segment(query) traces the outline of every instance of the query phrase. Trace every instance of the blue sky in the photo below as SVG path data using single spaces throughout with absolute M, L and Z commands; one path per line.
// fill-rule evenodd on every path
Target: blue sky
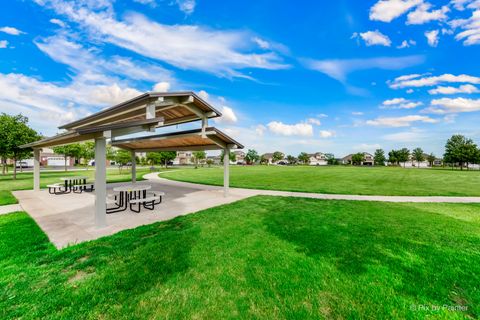
M 300 152 L 331 152 L 339 157 L 351 152 L 421 146 L 425 151 L 441 155 L 445 141 L 451 134 L 462 133 L 480 142 L 480 62 L 480 0 L 428 1 L 424 0 L 322 1 L 292 1 L 112 0 L 25 0 L 4 2 L 0 15 L 0 110 L 11 114 L 22 113 L 30 117 L 31 125 L 45 135 L 55 135 L 57 126 L 147 91 L 167 91 L 190 90 L 197 92 L 223 112 L 225 116 L 212 123 L 246 145 L 263 153 L 279 150 L 296 155 Z

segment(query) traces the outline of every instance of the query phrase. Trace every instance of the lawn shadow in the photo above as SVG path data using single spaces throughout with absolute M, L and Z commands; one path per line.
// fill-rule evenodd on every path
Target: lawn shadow
M 195 226 L 187 219 L 181 217 L 176 219 L 125 231 L 112 236 L 88 243 L 76 253 L 88 258 L 80 259 L 71 267 L 78 272 L 96 273 L 83 283 L 77 284 L 79 294 L 88 297 L 92 290 L 99 296 L 110 301 L 115 304 L 132 303 L 152 288 L 166 282 L 176 274 L 183 273 L 191 267 L 190 252 L 199 234 L 199 228 Z M 72 254 L 66 250 L 65 255 Z
M 480 256 L 474 248 L 480 247 L 480 239 L 474 236 L 476 230 L 467 222 L 431 212 L 426 209 L 413 211 L 407 205 L 358 202 L 350 203 L 346 202 L 305 199 L 285 200 L 264 214 L 263 220 L 268 232 L 283 240 L 295 244 L 296 251 L 314 259 L 330 262 L 341 272 L 348 276 L 358 278 L 364 276 L 375 277 L 374 270 L 384 270 L 393 278 L 401 279 L 396 290 L 413 297 L 423 297 L 432 302 L 454 302 L 460 298 L 454 296 L 456 291 L 465 293 L 462 299 L 472 306 L 471 311 L 476 308 L 474 302 L 478 302 L 479 298 L 474 296 L 475 284 L 479 282 Z

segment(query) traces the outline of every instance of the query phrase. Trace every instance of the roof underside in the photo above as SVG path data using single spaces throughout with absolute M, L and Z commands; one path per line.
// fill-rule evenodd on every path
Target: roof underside
M 74 122 L 64 125 L 58 128 L 67 130 L 66 132 L 31 143 L 21 147 L 38 148 L 55 146 L 90 140 L 102 135 L 106 132 L 110 132 L 111 136 L 120 136 L 143 131 L 154 131 L 155 127 L 172 125 L 184 123 L 221 116 L 219 111 L 192 92 L 180 92 L 170 93 L 148 92 L 125 102 L 106 109 Z
M 159 151 L 184 151 L 207 150 L 215 150 L 222 149 L 227 147 L 233 149 L 242 149 L 244 145 L 242 145 L 216 128 L 211 127 L 206 129 L 205 133 L 206 137 L 202 137 L 202 130 L 198 129 L 165 134 L 156 135 L 138 138 L 112 141 L 112 145 L 123 149 L 132 150 L 140 152 Z
M 193 121 L 200 120 L 198 112 L 202 112 L 209 118 L 221 116 L 221 113 L 208 103 L 192 92 L 158 93 L 160 92 L 148 92 L 132 99 L 101 111 L 84 118 L 68 124 L 64 125 L 58 128 L 67 130 L 76 129 L 81 127 L 96 126 L 125 122 L 144 120 L 146 116 L 145 107 L 149 104 L 155 104 L 155 117 L 160 117 L 164 118 L 164 125 L 171 125 Z

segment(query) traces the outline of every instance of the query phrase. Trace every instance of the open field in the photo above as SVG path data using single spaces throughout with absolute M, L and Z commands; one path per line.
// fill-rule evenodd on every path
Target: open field
M 442 169 L 411 169 L 384 167 L 356 167 L 334 166 L 317 167 L 297 166 L 230 166 L 230 185 L 234 187 L 320 193 L 339 194 L 414 196 L 480 196 L 480 171 L 454 171 Z M 161 174 L 165 178 L 182 181 L 215 185 L 223 185 L 223 168 L 209 168 L 189 169 L 173 171 Z
M 57 251 L 29 216 L 22 212 L 0 216 L 0 319 L 75 318 L 91 319 L 170 318 L 263 318 L 267 319 L 370 318 L 422 319 L 429 316 L 457 319 L 480 317 L 480 226 L 479 205 L 451 204 L 402 204 L 366 202 L 332 201 L 276 197 L 256 197 L 168 221 L 122 232 L 112 236 Z M 462 306 L 465 311 L 437 311 L 413 310 L 420 305 L 435 306 Z
M 10 174 L 4 176 L 0 175 L 0 205 L 4 205 L 17 203 L 17 201 L 10 191 L 15 190 L 20 190 L 33 189 L 33 175 L 30 171 L 29 173 L 18 173 L 16 181 L 12 179 L 12 175 Z M 66 176 L 86 176 L 90 178 L 90 182 L 94 180 L 94 170 L 89 170 L 87 171 L 84 170 L 80 171 L 69 171 L 41 172 L 41 187 L 43 188 L 49 184 L 62 182 L 59 179 Z M 116 182 L 131 181 L 131 170 L 123 169 L 121 175 L 118 169 L 112 168 L 107 171 L 107 182 Z M 137 168 L 137 180 L 143 180 L 142 176 L 150 171 L 146 168 Z

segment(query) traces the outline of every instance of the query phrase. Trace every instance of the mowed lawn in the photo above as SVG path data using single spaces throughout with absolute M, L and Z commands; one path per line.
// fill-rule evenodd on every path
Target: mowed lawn
M 465 171 L 442 169 L 411 169 L 383 167 L 320 166 L 316 167 L 300 166 L 230 166 L 230 185 L 235 187 L 321 193 L 336 194 L 383 195 L 441 196 L 480 196 L 480 171 Z M 223 185 L 223 169 L 218 167 L 211 168 L 187 169 L 163 173 L 161 177 L 175 180 L 214 185 Z
M 316 200 L 312 199 L 259 196 L 167 221 L 146 226 L 57 251 L 27 213 L 17 213 L 0 216 L 0 319 L 37 319 L 41 318 L 86 319 L 193 319 L 251 318 L 256 319 L 423 319 L 429 317 L 437 319 L 471 319 L 480 317 L 480 204 L 419 204 Z M 443 306 L 458 308 L 450 312 Z
M 31 172 L 19 173 L 17 175 L 17 179 L 13 180 L 11 172 L 6 176 L 0 175 L 0 205 L 14 204 L 18 202 L 16 198 L 10 192 L 14 190 L 20 190 L 33 189 L 33 175 Z M 78 170 L 76 171 L 69 171 L 41 172 L 41 188 L 45 188 L 48 184 L 59 183 L 63 183 L 60 179 L 61 177 L 72 176 L 84 176 L 89 177 L 89 181 L 94 181 L 95 170 Z M 107 182 L 118 182 L 131 181 L 131 173 L 129 169 L 123 169 L 121 173 L 116 169 L 112 168 L 112 169 L 107 170 Z M 137 180 L 142 180 L 143 175 L 150 172 L 148 169 L 142 168 L 137 168 Z

